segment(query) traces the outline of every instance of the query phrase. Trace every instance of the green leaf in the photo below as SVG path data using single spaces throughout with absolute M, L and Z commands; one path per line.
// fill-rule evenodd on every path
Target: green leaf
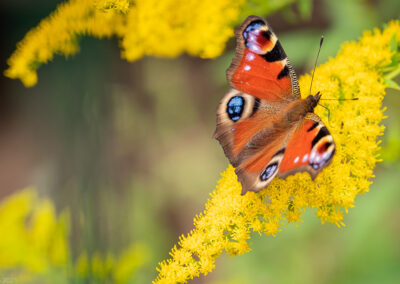
M 393 89 L 400 90 L 400 85 L 391 79 L 387 78 L 385 78 L 385 82 L 388 87 Z

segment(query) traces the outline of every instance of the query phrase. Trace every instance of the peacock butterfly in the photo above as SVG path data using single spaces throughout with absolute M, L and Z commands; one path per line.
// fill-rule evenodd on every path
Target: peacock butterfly
M 313 180 L 323 168 L 329 165 L 335 152 L 335 145 L 332 137 L 321 119 L 313 112 L 320 99 L 320 94 L 310 95 L 302 100 L 296 75 L 277 37 L 264 19 L 250 15 L 236 31 L 237 44 L 235 57 L 227 71 L 227 78 L 231 88 L 220 102 L 217 111 L 217 124 L 214 136 L 220 143 L 231 164 L 235 167 L 235 171 L 242 186 L 242 195 L 249 191 L 259 191 L 268 186 L 275 176 L 283 178 L 298 172 L 307 171 Z

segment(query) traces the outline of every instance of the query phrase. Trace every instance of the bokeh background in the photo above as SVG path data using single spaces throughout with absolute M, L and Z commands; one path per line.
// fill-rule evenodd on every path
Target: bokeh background
M 145 57 L 131 64 L 121 59 L 117 39 L 80 38 L 81 52 L 69 58 L 59 56 L 39 69 L 39 83 L 32 88 L 26 88 L 18 81 L 0 76 L 0 203 L 5 202 L 27 187 L 34 187 L 39 199 L 49 199 L 54 206 L 53 216 L 61 216 L 67 209 L 66 227 L 67 261 L 62 265 L 49 261 L 45 269 L 36 269 L 23 262 L 10 265 L 6 255 L 0 253 L 0 281 L 20 281 L 22 273 L 28 283 L 112 283 L 107 273 L 90 268 L 80 274 L 74 270 L 82 261 L 82 252 L 86 253 L 89 267 L 98 255 L 101 270 L 114 270 L 118 268 L 107 268 L 107 254 L 117 258 L 131 248 L 135 259 L 125 283 L 150 283 L 155 277 L 157 263 L 168 257 L 168 253 L 180 235 L 191 231 L 194 216 L 201 212 L 222 171 L 229 165 L 217 141 L 211 139 L 215 126 L 215 111 L 219 101 L 228 89 L 224 73 L 233 57 L 235 39 L 229 41 L 225 53 L 217 59 L 207 60 L 185 55 L 171 59 Z M 387 107 L 382 155 L 384 160 L 375 170 L 376 177 L 369 193 L 356 198 L 355 206 L 344 219 L 346 226 L 341 228 L 328 224 L 322 226 L 311 210 L 304 214 L 301 225 L 288 225 L 275 237 L 253 236 L 252 252 L 233 258 L 225 256 L 218 259 L 215 272 L 189 283 L 400 283 L 400 91 L 389 90 L 383 104 Z M 400 2 L 396 0 L 355 1 L 341 0 L 334 1 L 318 0 L 305 5 L 291 4 L 267 17 L 299 75 L 312 69 L 321 35 L 326 36 L 319 62 L 324 62 L 335 54 L 344 41 L 357 39 L 364 30 L 382 26 L 391 19 L 400 18 Z M 7 69 L 6 61 L 25 34 L 53 11 L 61 1 L 43 0 L 0 1 L 0 20 L 2 24 L 2 39 L 0 48 L 1 70 Z M 5 238 L 7 231 L 4 226 L 0 239 Z M 29 223 L 30 214 L 21 215 Z M 3 220 L 9 215 L 3 209 Z M 22 255 L 27 251 L 17 249 Z

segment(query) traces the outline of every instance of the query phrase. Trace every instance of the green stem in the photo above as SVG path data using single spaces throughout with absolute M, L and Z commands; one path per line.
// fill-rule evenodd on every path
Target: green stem
M 387 79 L 392 79 L 398 75 L 400 74 L 400 65 L 399 67 L 391 72 L 384 76 Z

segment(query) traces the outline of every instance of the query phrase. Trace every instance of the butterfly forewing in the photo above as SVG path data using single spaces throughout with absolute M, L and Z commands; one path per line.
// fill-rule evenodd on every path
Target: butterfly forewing
M 228 81 L 233 88 L 252 95 L 260 99 L 265 99 L 269 101 L 280 100 L 292 100 L 300 98 L 300 94 L 296 75 L 278 39 L 265 20 L 255 16 L 249 16 L 239 28 L 235 31 L 237 40 L 236 53 L 231 65 L 227 71 L 227 77 Z

